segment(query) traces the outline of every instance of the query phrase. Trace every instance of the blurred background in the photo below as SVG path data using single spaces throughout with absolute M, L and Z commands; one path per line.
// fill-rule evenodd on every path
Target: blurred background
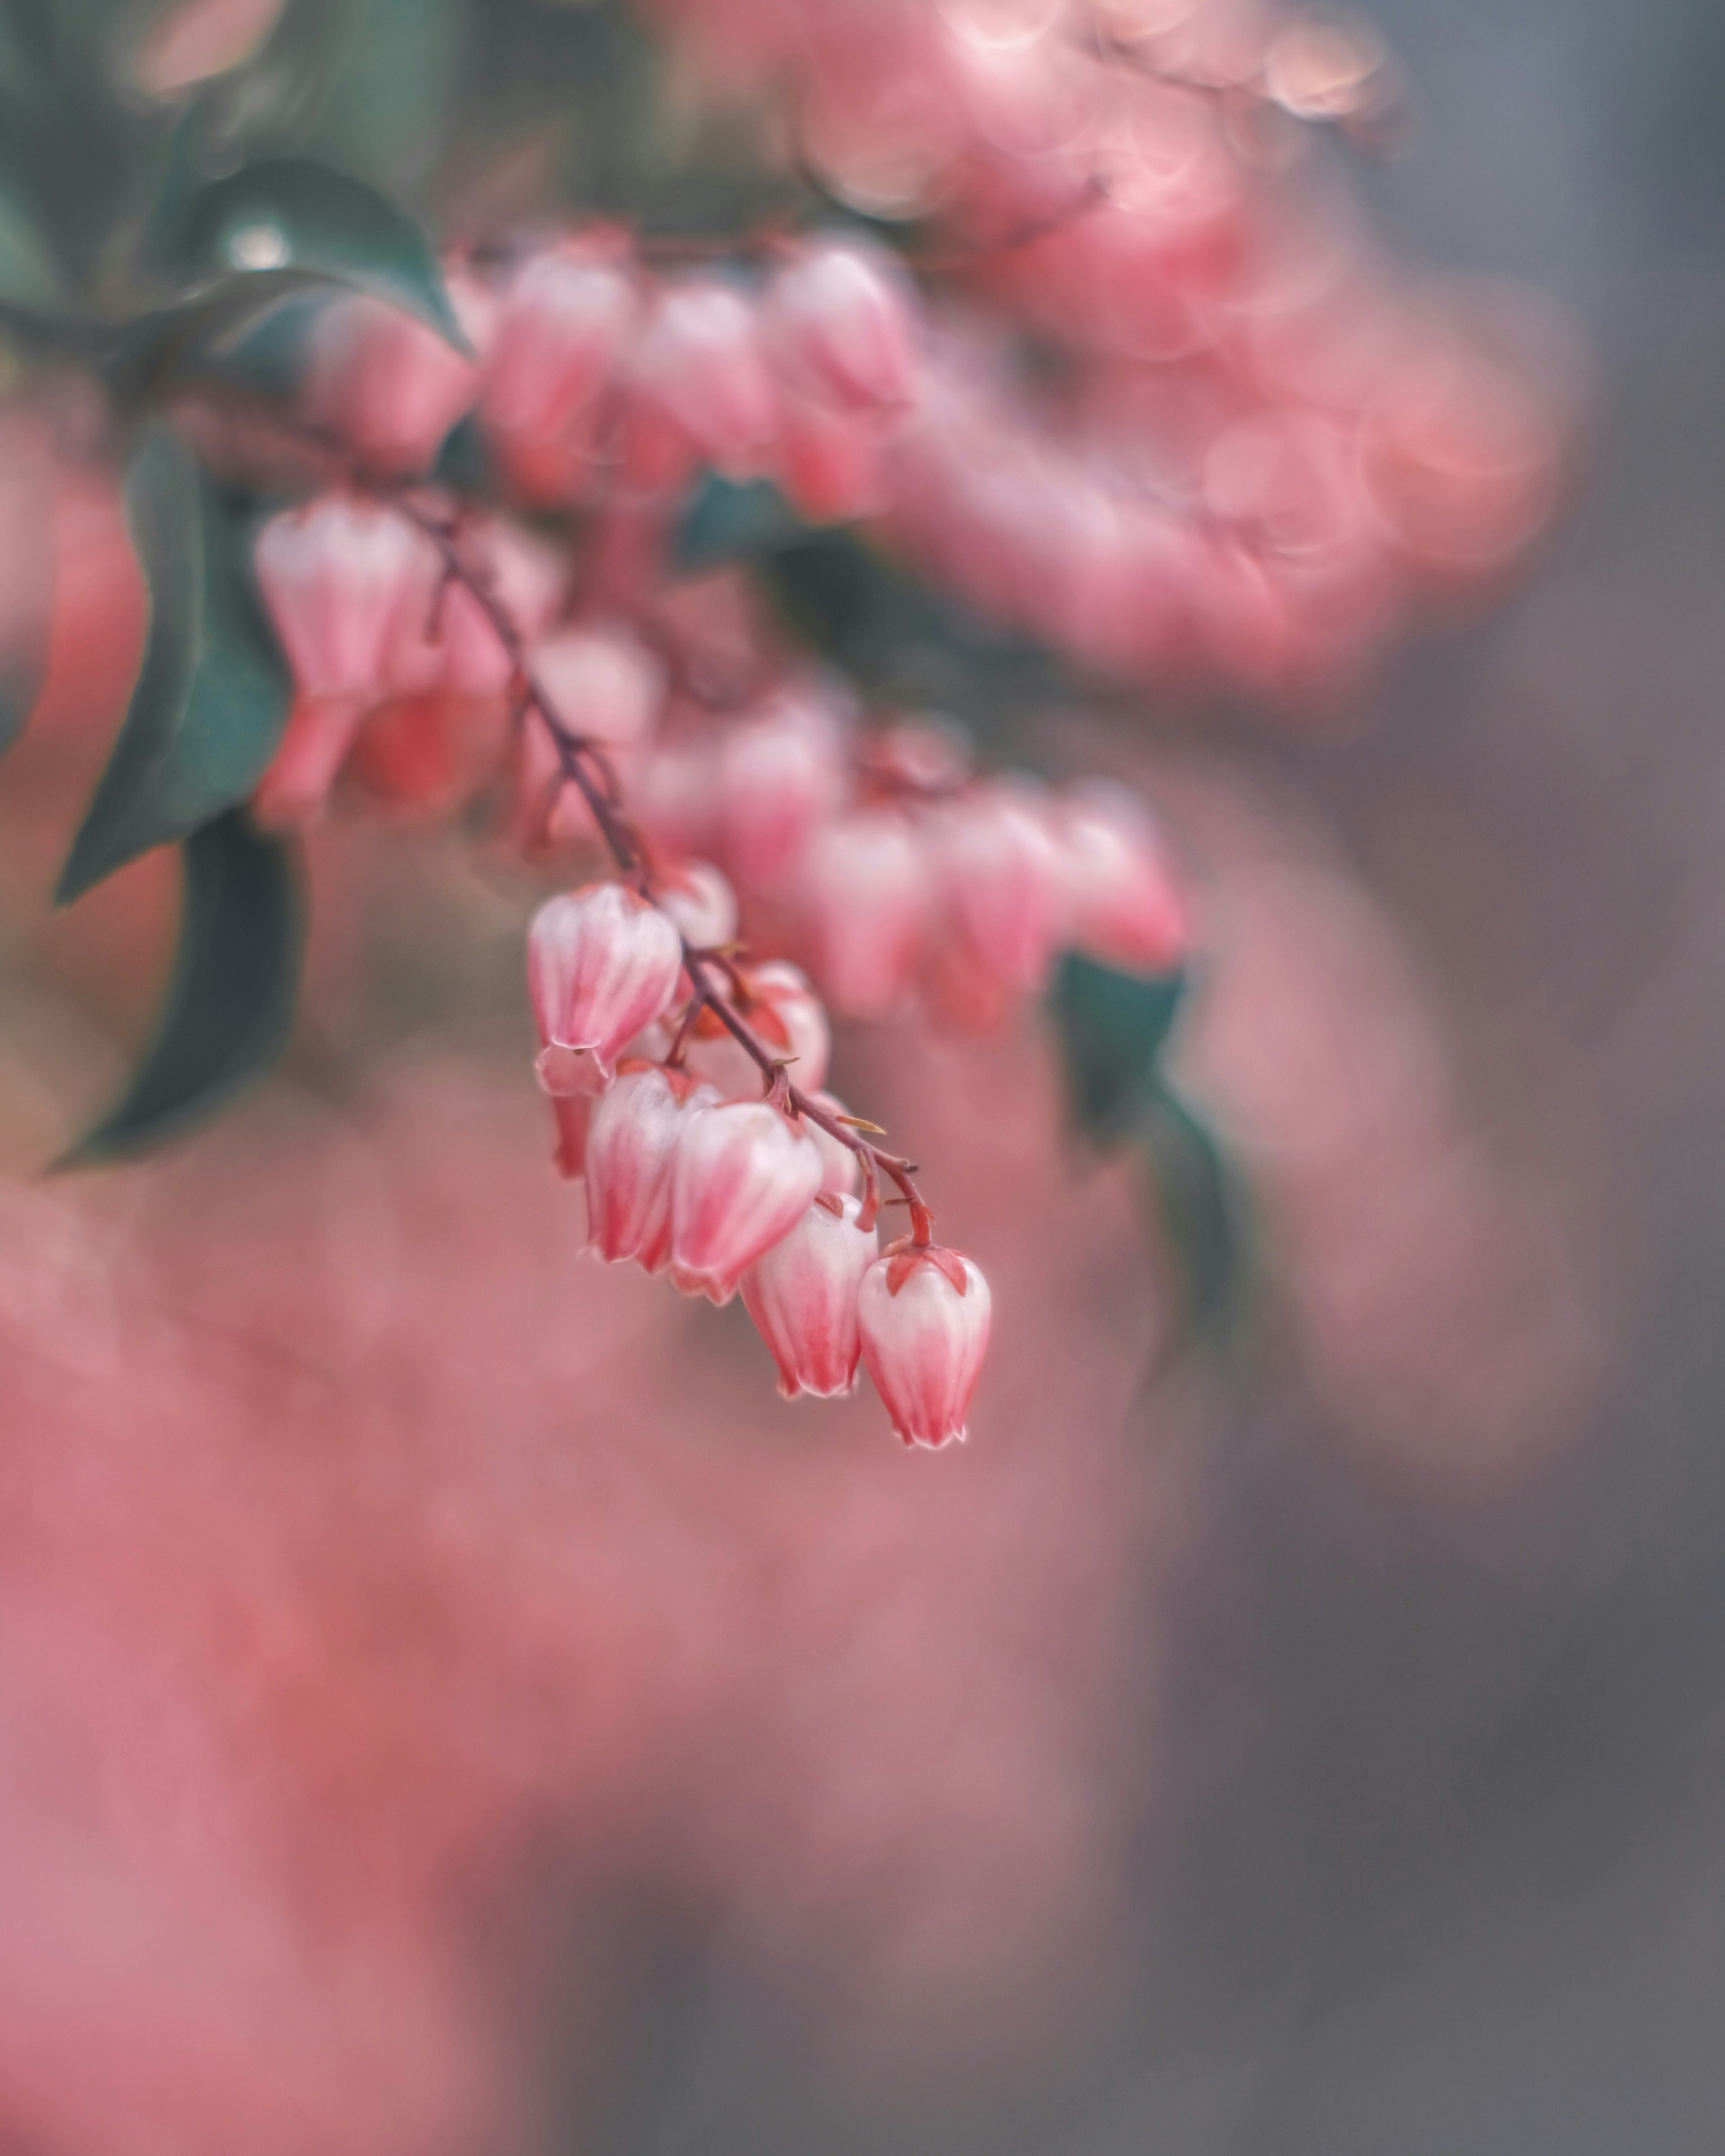
M 1593 412 L 1569 501 L 1537 561 L 1487 617 L 1431 633 L 1322 741 L 1234 712 L 1157 730 L 1050 721 L 1050 754 L 1141 780 L 1192 865 L 1207 959 L 1178 1055 L 1241 1162 L 1266 1289 L 1225 1356 L 1184 1353 L 1136 1188 L 1062 1140 L 1050 1052 L 1034 1029 L 981 1045 L 842 1037 L 836 1082 L 942 1168 L 942 1226 L 986 1259 L 1005 1324 L 963 1455 L 901 1460 L 865 1404 L 810 1424 L 773 1398 L 747 1323 L 581 1262 L 579 1210 L 546 1173 L 518 980 L 519 904 L 439 839 L 331 826 L 317 841 L 311 1004 L 281 1081 L 186 1148 L 74 1186 L 36 1172 L 116 1082 L 159 981 L 172 876 L 148 860 L 55 920 L 46 892 L 128 684 L 123 541 L 110 496 L 59 489 L 54 551 L 88 578 L 63 603 L 47 695 L 64 703 L 7 766 L 0 1263 L 0 2139 L 9 2150 L 552 2150 L 634 2156 L 1702 2156 L 1725 2136 L 1725 776 L 1717 711 L 1725 665 L 1725 151 L 1716 121 L 1725 15 L 1695 0 L 1380 0 L 1370 9 L 1414 89 L 1401 154 L 1353 177 L 1396 250 L 1549 296 L 1590 353 Z M 499 42 L 536 12 L 499 6 Z

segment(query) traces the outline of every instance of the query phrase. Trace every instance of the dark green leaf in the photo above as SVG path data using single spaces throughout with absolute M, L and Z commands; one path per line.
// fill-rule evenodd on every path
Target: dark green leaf
M 188 454 L 169 432 L 159 428 L 146 435 L 127 477 L 127 515 L 151 597 L 151 627 L 144 659 L 121 737 L 70 853 L 58 896 L 68 903 L 125 862 L 156 844 L 182 837 L 249 794 L 275 750 L 290 700 L 288 677 L 264 622 L 251 583 L 245 535 L 200 477 Z
M 240 811 L 231 811 L 193 834 L 185 844 L 185 891 L 178 951 L 159 1027 L 141 1066 L 121 1103 L 59 1164 L 85 1165 L 147 1149 L 200 1121 L 273 1064 L 286 1038 L 295 1001 L 303 936 L 301 911 L 287 855 L 279 842 L 258 834 Z
M 331 280 L 313 271 L 290 269 L 231 275 L 173 305 L 134 316 L 116 335 L 104 368 L 110 392 L 122 402 L 143 396 L 192 357 L 207 358 L 240 339 L 244 332 L 264 326 L 262 318 L 285 312 L 287 303 L 320 288 L 326 290 Z
M 684 514 L 675 536 L 673 559 L 678 572 L 691 573 L 727 562 L 758 557 L 782 547 L 803 528 L 778 487 L 771 480 L 732 481 L 716 473 L 706 474 Z
M 290 270 L 362 290 L 418 316 L 464 353 L 469 349 L 451 306 L 434 252 L 422 229 L 404 211 L 362 180 L 304 159 L 280 159 L 251 166 L 200 191 L 184 208 L 182 228 L 169 248 L 184 275 L 198 281 L 266 275 Z
M 495 500 L 499 491 L 500 477 L 484 433 L 473 413 L 467 414 L 454 426 L 441 447 L 432 473 L 433 480 L 469 501 Z
M 1142 1108 L 1136 1137 L 1148 1174 L 1161 1237 L 1177 1269 L 1190 1324 L 1196 1331 L 1225 1332 L 1240 1313 L 1248 1291 L 1251 1255 L 1248 1211 L 1242 1187 L 1214 1132 L 1203 1117 L 1173 1089 L 1159 1081 Z
M 64 303 L 64 285 L 55 258 L 23 192 L 8 174 L 0 170 L 0 302 L 31 311 L 52 311 Z
M 1160 1058 L 1184 997 L 1185 977 L 1180 972 L 1155 978 L 1131 975 L 1076 952 L 1068 952 L 1057 970 L 1050 998 L 1060 1040 L 1070 1109 L 1075 1123 L 1091 1141 L 1106 1146 L 1128 1135 L 1157 1082 Z

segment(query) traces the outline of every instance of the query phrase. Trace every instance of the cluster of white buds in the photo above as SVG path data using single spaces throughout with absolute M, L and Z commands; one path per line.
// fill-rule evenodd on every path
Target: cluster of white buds
M 615 881 L 590 886 L 544 904 L 528 932 L 529 986 L 542 1044 L 536 1067 L 557 1119 L 559 1165 L 585 1181 L 590 1248 L 606 1263 L 636 1263 L 685 1292 L 725 1305 L 739 1292 L 778 1363 L 782 1393 L 828 1397 L 851 1392 L 864 1362 L 905 1443 L 935 1447 L 962 1437 L 986 1348 L 991 1310 L 987 1284 L 973 1262 L 932 1242 L 927 1214 L 902 1168 L 864 1141 L 833 1096 L 814 1091 L 825 1070 L 825 1018 L 794 968 L 770 968 L 773 980 L 721 995 L 704 986 L 707 961 L 657 905 Z M 883 1166 L 910 1195 L 912 1232 L 882 1251 L 875 1224 Z M 809 1050 L 807 1094 L 790 1086 L 788 1059 L 799 1040 Z

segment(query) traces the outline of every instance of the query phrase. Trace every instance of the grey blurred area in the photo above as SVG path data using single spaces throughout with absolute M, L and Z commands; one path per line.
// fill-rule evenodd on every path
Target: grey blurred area
M 615 2059 L 615 2103 L 581 2133 L 623 2156 L 804 2156 L 815 2149 L 935 2156 L 1712 2156 L 1725 2145 L 1725 10 L 1714 0 L 1378 0 L 1372 9 L 1416 90 L 1419 121 L 1407 156 L 1358 179 L 1396 246 L 1447 268 L 1520 279 L 1550 294 L 1581 327 L 1598 368 L 1593 432 L 1568 513 L 1534 568 L 1489 620 L 1430 639 L 1402 661 L 1372 729 L 1337 747 L 1258 742 L 1232 751 L 1324 820 L 1403 929 L 1435 982 L 1476 1102 L 1504 1131 L 1541 1137 L 1546 1073 L 1583 1093 L 1600 1161 L 1615 1341 L 1609 1376 L 1568 1453 L 1512 1494 L 1458 1518 L 1364 1474 L 1295 1385 L 1260 1383 L 1204 1466 L 1204 1526 L 1144 1613 L 1166 1641 L 1157 1802 L 1147 1806 L 1131 1882 L 1135 1956 L 1103 2029 L 1038 2086 L 836 2088 L 804 2054 L 788 2010 L 713 1967 L 701 1941 L 666 1923 L 665 1965 L 640 1971 L 641 2025 Z

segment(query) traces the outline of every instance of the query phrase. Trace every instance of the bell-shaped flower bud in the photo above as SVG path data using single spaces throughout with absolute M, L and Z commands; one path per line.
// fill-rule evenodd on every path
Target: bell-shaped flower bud
M 790 1065 L 790 1079 L 802 1091 L 811 1093 L 823 1083 L 831 1055 L 830 1029 L 823 1005 L 801 970 L 786 962 L 776 961 L 744 970 L 730 998 L 737 1014 L 769 1055 Z M 758 1099 L 763 1083 L 761 1068 L 722 1022 L 708 1009 L 698 1019 L 687 1053 L 688 1067 L 715 1086 L 727 1101 Z
M 424 534 L 388 507 L 347 493 L 333 493 L 270 519 L 257 535 L 254 559 L 259 587 L 301 695 L 309 697 L 378 697 L 384 692 L 387 654 L 402 624 L 429 618 L 442 571 L 435 550 Z
M 721 949 L 735 940 L 740 923 L 737 900 L 726 879 L 710 863 L 693 860 L 681 864 L 662 878 L 657 901 L 690 945 L 697 949 Z
M 701 452 L 722 470 L 747 471 L 776 434 L 778 400 L 762 356 L 753 305 L 742 290 L 717 278 L 699 278 L 664 287 L 634 353 L 631 377 L 639 399 L 668 417 Z
M 860 1204 L 855 1197 L 832 1198 L 819 1195 L 797 1225 L 744 1274 L 741 1287 L 745 1305 L 779 1368 L 779 1391 L 788 1399 L 805 1393 L 821 1399 L 841 1395 L 855 1389 L 861 1348 L 858 1317 L 859 1291 L 863 1276 L 879 1254 L 877 1233 L 858 1226 Z
M 815 1122 L 805 1118 L 805 1127 L 821 1153 L 824 1164 L 822 1192 L 836 1196 L 849 1196 L 856 1191 L 861 1166 L 856 1152 Z M 814 1105 L 834 1118 L 842 1118 L 848 1113 L 843 1102 L 828 1091 L 804 1091 Z
M 680 964 L 680 943 L 675 927 L 665 915 L 619 883 L 603 883 L 553 899 L 540 908 L 528 930 L 529 989 L 543 1048 L 536 1065 L 542 1085 L 551 1095 L 602 1091 L 611 1083 L 617 1055 L 666 1006 L 675 991 Z
M 643 305 L 636 282 L 618 248 L 587 240 L 560 244 L 532 257 L 516 272 L 498 311 L 481 400 L 481 416 L 487 428 L 518 443 L 545 445 L 565 434 L 615 377 L 639 324 Z
M 769 365 L 798 390 L 845 411 L 874 412 L 902 408 L 911 401 L 915 386 L 915 352 L 910 307 L 903 281 L 886 260 L 865 247 L 848 241 L 820 241 L 800 249 L 769 282 L 762 307 L 762 336 Z
M 814 691 L 790 690 L 778 696 L 763 710 L 726 729 L 720 746 L 715 791 L 721 860 L 742 886 L 767 895 L 783 889 L 799 870 L 814 833 L 835 814 L 844 798 L 846 784 L 843 730 L 836 715 Z
M 428 469 L 451 429 L 474 404 L 480 389 L 480 367 L 429 326 L 393 305 L 361 293 L 337 298 L 321 312 L 310 336 L 303 402 L 310 420 L 351 444 L 367 467 L 391 475 L 418 474 Z M 490 335 L 494 303 L 486 290 L 458 270 L 445 280 L 462 329 L 476 351 L 483 350 Z
M 822 1187 L 822 1157 L 805 1130 L 770 1102 L 729 1103 L 701 1113 L 688 1123 L 676 1152 L 673 1172 L 671 1277 L 680 1290 L 724 1304 L 732 1298 L 743 1274 L 796 1226 Z
M 891 1247 L 865 1272 L 858 1293 L 858 1315 L 864 1359 L 896 1431 L 904 1443 L 936 1448 L 964 1438 L 969 1407 L 985 1354 L 990 1330 L 991 1301 L 987 1282 L 973 1261 L 953 1251 L 936 1247 L 918 1249 L 906 1243 Z
M 927 857 L 908 819 L 893 808 L 870 808 L 842 817 L 827 826 L 806 855 L 802 881 L 806 914 L 813 938 L 815 968 L 829 1004 L 841 1016 L 876 1021 L 893 1015 L 903 1003 L 916 969 L 930 911 L 931 880 Z
M 653 1065 L 624 1070 L 593 1110 L 584 1151 L 589 1247 L 608 1264 L 636 1260 L 650 1273 L 660 1272 L 670 1259 L 672 1168 L 678 1146 L 692 1116 L 719 1104 L 717 1093 L 681 1073 Z
M 1127 971 L 1166 972 L 1181 964 L 1191 940 L 1189 911 L 1148 815 L 1126 789 L 1099 784 L 1073 790 L 1060 805 L 1053 824 L 1065 940 L 1075 947 Z
M 1001 783 L 978 788 L 930 820 L 931 842 L 939 875 L 947 932 L 954 940 L 956 958 L 979 968 L 1004 988 L 1019 993 L 1034 992 L 1043 982 L 1060 924 L 1056 858 L 1040 793 L 1024 786 Z

